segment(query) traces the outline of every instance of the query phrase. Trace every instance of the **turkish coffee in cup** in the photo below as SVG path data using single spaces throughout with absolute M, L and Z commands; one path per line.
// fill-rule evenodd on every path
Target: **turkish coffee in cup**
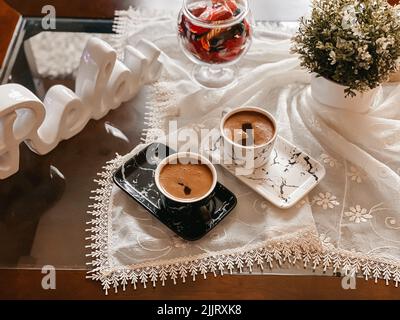
M 158 165 L 155 172 L 155 182 L 157 187 L 161 194 L 161 201 L 163 206 L 167 211 L 175 213 L 196 214 L 201 211 L 211 213 L 213 205 L 210 203 L 213 197 L 217 182 L 217 174 L 214 165 L 206 158 L 197 153 L 185 152 L 173 154 L 162 160 Z
M 224 141 L 224 154 L 225 160 L 232 160 L 235 165 L 246 169 L 249 174 L 256 168 L 263 166 L 268 162 L 273 149 L 277 134 L 277 127 L 275 118 L 268 112 L 258 107 L 248 106 L 232 109 L 222 117 L 220 124 L 220 131 Z

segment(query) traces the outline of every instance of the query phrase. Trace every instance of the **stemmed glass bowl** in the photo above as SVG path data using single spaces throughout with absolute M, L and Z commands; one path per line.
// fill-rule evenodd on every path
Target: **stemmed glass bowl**
M 183 5 L 178 18 L 178 36 L 181 47 L 186 56 L 195 63 L 192 74 L 194 80 L 204 87 L 211 88 L 222 88 L 233 84 L 237 77 L 237 68 L 235 65 L 240 58 L 245 54 L 251 45 L 252 37 L 252 19 L 247 0 L 184 0 Z

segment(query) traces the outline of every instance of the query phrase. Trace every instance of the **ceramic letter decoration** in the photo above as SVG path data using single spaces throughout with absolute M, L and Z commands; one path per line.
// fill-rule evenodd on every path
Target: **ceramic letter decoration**
M 125 49 L 124 60 L 124 64 L 130 69 L 132 73 L 130 89 L 130 94 L 132 98 L 141 87 L 143 84 L 147 84 L 155 80 L 159 77 L 161 70 L 161 64 L 158 60 L 160 54 L 160 50 L 147 40 L 142 40 L 137 44 L 137 48 L 128 45 Z
M 130 94 L 131 97 L 135 96 L 140 88 L 141 84 L 141 79 L 144 68 L 145 60 L 145 56 L 139 51 L 132 47 L 128 45 L 125 49 L 124 56 L 124 63 L 129 69 L 131 71 Z
M 24 140 L 31 150 L 38 154 L 47 154 L 57 146 L 60 141 L 71 138 L 82 130 L 90 119 L 99 119 L 106 115 L 110 110 L 118 108 L 120 104 L 134 97 L 143 85 L 157 79 L 161 70 L 161 64 L 158 60 L 161 51 L 150 42 L 143 40 L 139 42 L 136 48 L 127 46 L 125 53 L 125 64 L 118 60 L 115 50 L 105 42 L 96 38 L 90 38 L 82 55 L 75 86 L 75 92 L 61 85 L 57 85 L 50 88 L 46 95 L 43 103 L 31 92 L 23 86 L 16 84 L 8 84 L 0 86 L 0 179 L 5 179 L 18 171 L 19 165 L 19 144 Z
M 133 76 L 129 69 L 121 62 L 117 60 L 114 66 L 113 70 L 111 74 L 110 81 L 106 84 L 104 99 L 102 105 L 108 109 L 106 113 L 107 113 L 109 109 L 115 109 L 119 107 L 121 103 L 127 101 L 131 98 L 130 93 L 130 84 L 132 81 Z
M 41 101 L 30 91 L 21 85 L 15 84 L 5 84 L 0 87 L 0 165 L 0 179 L 3 179 L 17 172 L 19 168 L 19 146 L 20 142 L 34 138 L 39 127 L 45 117 L 45 109 Z
M 116 59 L 116 52 L 112 47 L 103 41 L 97 38 L 90 38 L 85 48 L 81 58 L 75 85 L 75 92 L 82 100 L 85 106 L 91 109 L 92 118 L 97 120 L 106 115 L 109 109 L 103 103 L 103 96 L 105 88 L 113 70 Z
M 141 80 L 144 85 L 153 81 L 159 77 L 161 70 L 161 64 L 158 60 L 161 52 L 154 44 L 146 40 L 142 40 L 137 43 L 136 49 L 140 51 L 145 57 L 143 68 L 141 74 L 142 75 Z
M 46 154 L 52 150 L 58 145 L 60 141 L 68 139 L 80 132 L 86 125 L 90 117 L 90 109 L 84 106 L 82 102 L 76 94 L 71 90 L 61 85 L 57 85 L 50 88 L 45 97 L 44 101 L 44 105 L 46 112 L 45 118 L 42 124 L 39 128 L 37 132 L 33 134 L 31 139 L 26 142 L 32 151 L 39 154 Z

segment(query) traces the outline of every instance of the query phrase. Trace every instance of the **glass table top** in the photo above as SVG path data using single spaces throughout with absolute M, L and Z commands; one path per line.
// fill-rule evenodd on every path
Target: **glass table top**
M 79 269 L 86 268 L 85 247 L 85 229 L 88 218 L 87 209 L 89 202 L 90 191 L 97 187 L 93 181 L 105 162 L 114 158 L 116 153 L 125 154 L 139 143 L 143 125 L 144 89 L 127 108 L 123 105 L 99 121 L 90 121 L 82 132 L 71 139 L 61 142 L 58 147 L 48 154 L 41 156 L 32 153 L 24 143 L 20 144 L 20 169 L 18 173 L 0 182 L 0 268 L 40 268 L 47 263 L 58 268 Z M 13 51 L 4 72 L 8 72 L 3 82 L 16 82 L 24 85 L 40 97 L 54 84 L 63 84 L 72 89 L 75 81 L 73 74 L 64 75 L 43 76 L 31 68 L 22 46 Z M 65 31 L 106 33 L 111 31 L 112 21 L 104 20 L 83 20 L 65 19 L 58 24 L 57 30 Z M 17 35 L 22 40 L 35 41 L 36 37 L 30 38 L 39 31 L 37 18 L 26 18 Z M 118 128 L 127 137 L 128 142 L 113 135 L 113 127 Z M 78 58 L 82 52 L 78 52 Z
M 0 182 L 0 268 L 40 268 L 44 265 L 52 265 L 59 269 L 86 269 L 85 245 L 86 223 L 89 219 L 88 210 L 90 191 L 97 187 L 93 181 L 105 163 L 115 157 L 115 153 L 124 154 L 128 152 L 140 142 L 141 133 L 144 126 L 143 122 L 146 90 L 142 90 L 132 103 L 121 106 L 99 121 L 91 120 L 82 132 L 69 140 L 61 142 L 58 147 L 48 154 L 41 157 L 30 151 L 24 143 L 20 144 L 20 169 L 18 173 Z M 63 84 L 70 88 L 74 87 L 73 69 L 70 75 L 61 75 L 44 76 L 37 70 L 32 70 L 31 57 L 27 56 L 23 43 L 41 31 L 39 18 L 24 18 L 17 28 L 12 49 L 0 76 L 0 83 L 15 82 L 26 86 L 40 97 L 54 84 Z M 58 19 L 57 24 L 57 31 L 111 34 L 113 20 Z M 112 134 L 115 127 L 126 136 L 128 141 Z M 51 37 L 46 38 L 51 41 Z

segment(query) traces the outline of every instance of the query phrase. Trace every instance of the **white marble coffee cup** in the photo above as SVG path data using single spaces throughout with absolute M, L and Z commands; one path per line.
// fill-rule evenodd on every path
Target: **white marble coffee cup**
M 259 107 L 249 106 L 244 106 L 235 109 L 229 110 L 222 118 L 220 122 L 220 132 L 223 138 L 224 145 L 223 160 L 224 164 L 232 164 L 245 170 L 240 174 L 251 174 L 254 169 L 261 167 L 268 163 L 275 144 L 278 129 L 275 118 L 268 112 Z M 246 146 L 237 141 L 234 141 L 229 137 L 227 135 L 224 127 L 226 120 L 235 114 L 244 111 L 250 111 L 258 113 L 262 116 L 266 116 L 271 122 L 274 128 L 274 134 L 271 139 L 262 144 Z

